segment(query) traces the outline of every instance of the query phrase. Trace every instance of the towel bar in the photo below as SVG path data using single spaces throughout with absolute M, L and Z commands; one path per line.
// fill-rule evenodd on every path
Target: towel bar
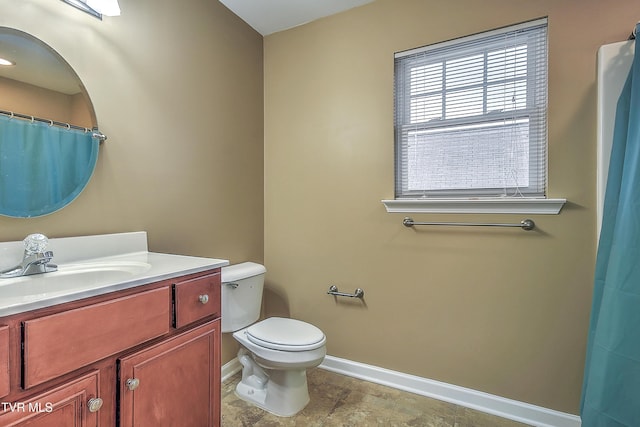
M 403 220 L 403 225 L 407 227 L 411 227 L 417 225 L 421 226 L 422 225 L 450 226 L 482 226 L 505 227 L 517 227 L 521 228 L 526 231 L 534 230 L 535 224 L 533 220 L 529 219 L 525 219 L 518 223 L 472 223 L 450 222 L 415 222 L 411 217 L 405 217 Z
M 364 296 L 364 291 L 358 287 L 353 294 L 346 293 L 342 292 L 339 292 L 337 286 L 333 285 L 331 285 L 328 292 L 326 293 L 328 294 L 336 296 L 341 296 L 354 298 L 358 298 L 362 299 Z

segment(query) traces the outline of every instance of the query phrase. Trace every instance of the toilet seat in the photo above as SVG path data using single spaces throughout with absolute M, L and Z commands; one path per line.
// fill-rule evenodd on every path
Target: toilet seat
M 257 345 L 270 349 L 286 351 L 304 351 L 313 350 L 322 347 L 326 342 L 326 338 L 322 331 L 316 327 L 305 322 L 293 319 L 276 317 L 272 317 L 264 320 L 251 326 L 246 329 L 246 336 L 249 341 Z

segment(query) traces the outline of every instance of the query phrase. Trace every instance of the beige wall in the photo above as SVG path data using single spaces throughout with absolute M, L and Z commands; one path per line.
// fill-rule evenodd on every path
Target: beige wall
M 266 314 L 288 314 L 319 326 L 328 336 L 328 354 L 479 390 L 571 413 L 578 413 L 595 256 L 595 169 L 596 53 L 599 45 L 626 39 L 638 18 L 637 0 L 606 2 L 599 0 L 379 0 L 368 5 L 265 38 L 265 262 L 268 269 Z M 545 16 L 549 16 L 549 196 L 569 199 L 560 216 L 532 215 L 539 228 L 534 232 L 506 229 L 405 228 L 401 225 L 403 214 L 387 214 L 380 201 L 394 195 L 393 98 L 393 56 L 395 52 Z M 415 215 L 417 220 L 518 222 L 524 217 L 512 215 Z M 366 291 L 364 303 L 325 295 L 330 283 L 349 293 L 359 286 Z
M 13 112 L 85 127 L 92 128 L 93 124 L 90 112 L 82 94 L 70 95 L 5 78 L 0 78 L 0 109 Z
M 47 43 L 63 56 L 81 78 L 92 100 L 100 129 L 110 139 L 101 146 L 97 169 L 86 190 L 69 207 L 48 216 L 28 219 L 0 218 L 0 240 L 19 240 L 29 233 L 38 232 L 55 237 L 147 230 L 150 250 L 229 259 L 233 262 L 248 260 L 263 262 L 263 127 L 262 37 L 215 0 L 190 0 L 188 6 L 171 0 L 120 0 L 122 16 L 98 20 L 59 1 L 44 0 L 4 1 L 0 3 L 0 25 L 28 32 Z M 235 349 L 231 339 L 225 336 L 225 362 L 233 356 Z

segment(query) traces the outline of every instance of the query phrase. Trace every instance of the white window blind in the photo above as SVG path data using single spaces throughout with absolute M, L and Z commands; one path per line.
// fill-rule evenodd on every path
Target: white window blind
M 545 197 L 546 188 L 547 42 L 547 20 L 543 19 L 395 54 L 395 92 L 396 198 L 444 197 L 455 198 L 510 196 Z

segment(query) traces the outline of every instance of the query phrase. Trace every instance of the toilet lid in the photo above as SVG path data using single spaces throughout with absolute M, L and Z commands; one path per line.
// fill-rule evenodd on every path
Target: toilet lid
M 246 335 L 249 340 L 255 344 L 264 347 L 277 350 L 294 351 L 303 351 L 316 349 L 324 345 L 326 341 L 325 336 L 321 330 L 314 326 L 305 322 L 293 319 L 276 317 L 272 317 L 257 323 L 247 328 Z

